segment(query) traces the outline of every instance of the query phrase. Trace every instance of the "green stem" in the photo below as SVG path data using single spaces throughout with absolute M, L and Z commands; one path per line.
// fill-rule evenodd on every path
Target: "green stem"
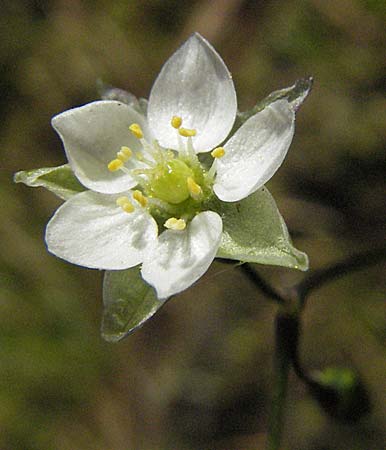
M 275 334 L 276 342 L 275 358 L 274 393 L 269 423 L 267 446 L 267 450 L 280 450 L 282 434 L 289 373 L 291 365 L 300 379 L 313 391 L 314 395 L 325 398 L 327 393 L 331 403 L 331 397 L 334 392 L 323 386 L 301 366 L 298 353 L 298 344 L 300 329 L 300 316 L 305 307 L 306 300 L 311 292 L 330 281 L 345 275 L 383 261 L 386 259 L 386 248 L 381 248 L 354 255 L 329 267 L 313 271 L 300 282 L 284 293 L 279 292 L 263 279 L 250 264 L 244 264 L 240 266 L 243 272 L 266 296 L 279 304 L 281 309 L 277 313 Z M 364 410 L 369 409 L 367 394 L 360 392 Z M 349 420 L 352 416 L 350 410 Z
M 267 297 L 272 299 L 276 302 L 281 305 L 285 305 L 287 303 L 285 298 L 268 283 L 264 280 L 254 268 L 248 263 L 243 263 L 240 267 L 242 271 L 247 278 L 255 284 Z
M 298 340 L 299 328 L 298 317 L 296 313 L 290 313 L 281 311 L 277 314 L 275 326 L 275 341 L 276 346 L 275 353 L 275 374 L 274 393 L 269 423 L 267 446 L 267 450 L 280 450 L 283 428 L 285 407 L 287 392 L 289 372 L 290 371 L 292 356 Z

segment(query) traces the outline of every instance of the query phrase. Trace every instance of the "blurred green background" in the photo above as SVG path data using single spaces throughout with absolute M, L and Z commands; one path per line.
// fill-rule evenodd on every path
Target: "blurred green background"
M 102 310 L 101 273 L 72 266 L 48 254 L 43 241 L 45 224 L 60 202 L 51 193 L 11 183 L 16 170 L 58 165 L 65 162 L 61 143 L 50 126 L 50 118 L 61 111 L 97 99 L 96 79 L 146 97 L 164 61 L 194 31 L 199 31 L 216 47 L 233 74 L 241 110 L 247 109 L 271 91 L 291 85 L 297 79 L 311 74 L 315 79 L 314 90 L 298 114 L 296 136 L 284 165 L 268 186 L 288 224 L 296 245 L 310 255 L 312 270 L 356 252 L 384 245 L 386 174 L 385 139 L 385 2 L 381 0 L 305 0 L 264 1 L 230 0 L 160 1 L 2 0 L 0 20 L 0 116 L 1 185 L 0 322 L 0 450 L 251 450 L 264 448 L 272 391 L 273 320 L 276 307 L 254 288 L 237 267 L 217 262 L 196 285 L 167 304 L 151 321 L 123 342 L 113 345 L 102 341 L 99 331 Z M 379 264 L 323 287 L 312 295 L 305 313 L 301 350 L 304 365 L 312 370 L 331 365 L 354 367 L 360 372 L 372 398 L 372 413 L 351 427 L 335 422 L 322 413 L 300 381 L 291 375 L 283 448 L 294 450 L 381 450 L 386 442 L 385 264 Z M 290 270 L 262 267 L 260 272 L 277 286 L 290 286 L 304 275 Z

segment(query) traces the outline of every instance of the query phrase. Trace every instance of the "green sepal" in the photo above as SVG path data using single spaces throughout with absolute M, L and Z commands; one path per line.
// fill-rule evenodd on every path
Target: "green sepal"
M 293 246 L 285 223 L 279 211 L 273 198 L 265 186 L 243 200 L 233 203 L 222 202 L 215 200 L 211 208 L 219 213 L 223 221 L 223 232 L 220 246 L 216 256 L 220 258 L 234 259 L 239 261 L 281 266 L 299 269 L 304 271 L 308 269 L 308 258 L 306 254 L 298 250 Z
M 261 101 L 256 104 L 252 109 L 244 112 L 238 112 L 236 118 L 234 126 L 232 130 L 231 135 L 248 119 L 257 113 L 261 111 L 270 104 L 281 99 L 286 99 L 295 112 L 297 111 L 309 93 L 312 87 L 313 81 L 312 77 L 300 79 L 295 82 L 295 84 L 287 88 L 275 91 L 270 94 Z
M 104 309 L 101 329 L 102 337 L 109 342 L 117 342 L 127 336 L 143 324 L 149 319 L 164 305 L 165 301 L 158 300 L 154 289 L 143 281 L 139 266 L 121 271 L 106 271 L 103 284 L 103 297 Z
M 23 183 L 30 187 L 44 187 L 55 194 L 62 199 L 66 200 L 76 194 L 86 190 L 86 189 L 77 179 L 68 164 L 56 167 L 43 168 L 17 172 L 14 176 L 14 181 L 17 183 Z

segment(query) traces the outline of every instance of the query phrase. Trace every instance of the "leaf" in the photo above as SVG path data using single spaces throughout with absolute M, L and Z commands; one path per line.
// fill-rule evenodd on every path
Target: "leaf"
M 73 173 L 69 165 L 67 164 L 61 166 L 55 167 L 35 169 L 34 170 L 17 172 L 14 176 L 14 181 L 17 183 L 23 183 L 31 187 L 44 187 L 55 194 L 62 199 L 65 200 L 76 194 L 85 190 L 85 188 L 78 180 Z
M 223 221 L 223 235 L 217 257 L 238 260 L 244 262 L 249 262 L 272 265 L 277 265 L 304 270 L 308 270 L 308 258 L 306 254 L 294 248 L 291 242 L 286 225 L 279 211 L 273 198 L 265 186 L 263 188 L 239 202 L 233 203 L 218 202 L 215 208 L 222 217 Z
M 313 82 L 312 77 L 297 80 L 294 85 L 280 90 L 274 91 L 248 111 L 244 112 L 238 112 L 234 126 L 231 135 L 249 118 L 262 110 L 270 104 L 280 99 L 286 99 L 295 112 L 297 111 L 311 90 Z
M 106 271 L 104 278 L 103 291 L 103 296 L 104 308 L 101 331 L 104 339 L 110 342 L 117 342 L 127 336 L 142 325 L 155 314 L 155 312 L 163 306 L 165 301 L 158 300 L 153 288 L 144 282 L 141 276 L 139 266 L 121 271 Z

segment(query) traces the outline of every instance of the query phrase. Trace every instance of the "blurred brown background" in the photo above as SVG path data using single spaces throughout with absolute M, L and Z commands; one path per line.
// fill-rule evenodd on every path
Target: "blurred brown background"
M 16 171 L 65 163 L 60 141 L 50 126 L 50 117 L 64 110 L 97 99 L 96 79 L 146 97 L 164 61 L 194 31 L 199 31 L 216 47 L 233 74 L 241 110 L 245 110 L 272 91 L 293 84 L 296 79 L 312 74 L 315 79 L 314 90 L 298 114 L 296 137 L 283 167 L 268 185 L 291 230 L 296 245 L 310 255 L 311 268 L 321 267 L 356 252 L 385 244 L 385 136 L 385 2 L 381 0 L 293 0 L 275 1 L 227 0 L 161 1 L 2 0 L 0 20 L 0 118 L 1 183 L 0 326 L 0 450 L 263 450 L 272 393 L 273 319 L 276 307 L 258 292 L 236 267 L 217 262 L 196 285 L 165 306 L 147 325 L 116 346 L 102 341 L 99 330 L 102 309 L 100 272 L 75 267 L 47 254 L 43 238 L 45 224 L 60 202 L 50 193 L 12 184 L 12 174 Z M 283 449 L 301 450 L 381 450 L 386 440 L 385 264 L 379 264 L 323 287 L 311 297 L 305 313 L 301 352 L 304 364 L 312 370 L 330 365 L 355 367 L 362 375 L 373 404 L 372 413 L 353 426 L 338 424 L 322 413 L 299 380 L 291 376 Z M 304 276 L 289 270 L 263 267 L 260 271 L 277 286 L 287 286 Z

